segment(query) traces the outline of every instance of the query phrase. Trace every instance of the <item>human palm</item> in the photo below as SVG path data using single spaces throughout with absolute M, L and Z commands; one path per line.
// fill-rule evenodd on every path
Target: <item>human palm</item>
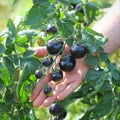
M 72 70 L 74 71 L 68 72 L 64 72 L 63 70 L 63 79 L 59 82 L 53 82 L 51 79 L 50 72 L 48 71 L 44 79 L 39 81 L 35 87 L 33 91 L 33 93 L 30 99 L 32 100 L 35 107 L 38 107 L 42 105 L 46 107 L 50 106 L 55 100 L 62 100 L 64 99 L 69 95 L 83 82 L 84 76 L 88 70 L 89 68 L 89 66 L 84 63 L 84 58 L 80 59 L 76 59 L 76 64 L 74 69 Z M 48 97 L 44 94 L 43 89 L 44 84 L 46 84 L 46 83 L 52 87 L 53 91 L 53 95 Z M 36 52 L 37 50 L 36 55 L 38 57 L 42 57 L 47 54 L 48 54 L 46 49 L 45 47 L 41 47 L 39 48 L 35 48 Z M 58 67 L 59 59 L 60 61 L 60 57 L 59 55 L 56 62 L 56 66 Z M 64 51 L 67 52 L 69 52 L 69 50 Z

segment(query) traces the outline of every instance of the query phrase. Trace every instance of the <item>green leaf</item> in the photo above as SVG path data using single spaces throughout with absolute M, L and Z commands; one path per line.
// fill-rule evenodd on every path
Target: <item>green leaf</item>
M 75 24 L 71 21 L 67 19 L 62 19 L 64 20 L 59 21 L 61 20 L 57 20 L 57 24 L 58 30 L 61 36 L 66 37 L 64 38 L 68 38 L 73 32 L 74 30 L 73 26 Z
M 22 85 L 19 91 L 20 100 L 23 104 L 26 100 L 27 102 L 28 97 L 29 97 L 27 92 L 25 90 L 25 84 L 23 82 Z
M 87 73 L 85 77 L 86 80 L 89 81 L 95 81 L 101 78 L 104 78 L 105 72 L 106 71 L 100 70 L 90 69 Z
M 101 33 L 97 33 L 99 32 L 93 30 L 89 28 L 86 28 L 86 31 L 91 34 L 95 36 L 98 36 L 102 38 L 104 37 Z
M 6 47 L 10 46 L 10 45 L 14 44 L 15 40 L 15 38 L 8 36 L 6 40 L 6 44 L 5 42 Z
M 112 75 L 112 76 L 114 79 L 119 81 L 120 79 L 120 73 L 118 71 L 115 63 L 111 63 L 108 59 L 107 62 L 106 60 L 107 66 Z
M 11 37 L 16 37 L 17 32 L 14 24 L 12 20 L 10 19 L 9 18 L 7 25 L 8 29 L 11 33 Z
M 11 19 L 9 19 L 7 25 L 9 33 L 9 37 L 8 35 L 6 42 L 6 46 L 8 46 L 14 43 L 16 38 L 17 31 L 13 22 Z
M 45 2 L 47 1 L 43 2 L 40 4 L 36 4 L 32 7 L 28 13 L 24 22 L 26 25 L 29 25 L 33 28 L 38 27 L 36 28 L 40 27 L 42 27 L 40 26 L 46 22 L 48 22 L 48 20 L 52 18 L 55 13 L 55 8 L 47 2 Z
M 26 80 L 28 80 L 31 74 L 34 74 L 35 70 L 39 68 L 42 64 L 41 63 L 37 58 L 33 57 L 31 58 L 26 58 L 24 61 L 24 68 L 21 73 L 19 81 L 19 84 L 17 89 L 17 93 L 19 96 L 19 92 L 22 86 Z
M 90 113 L 87 113 L 83 115 L 82 118 L 78 119 L 81 120 L 89 120 L 89 117 Z
M 99 9 L 97 5 L 91 2 L 86 2 L 85 4 L 85 8 L 87 20 L 87 24 L 89 24 L 93 22 L 94 19 L 95 21 L 96 16 L 99 15 Z
M 85 63 L 92 66 L 95 66 L 99 64 L 99 62 L 96 57 L 97 56 L 88 55 L 85 59 Z
M 5 86 L 3 81 L 0 77 L 0 90 L 2 90 Z
M 12 56 L 11 55 L 13 63 L 17 66 L 19 65 L 19 56 L 16 54 Z
M 0 113 L 4 114 L 3 113 L 7 112 L 6 111 L 6 104 L 4 102 L 0 102 Z M 1 114 L 0 114 L 0 115 L 1 115 Z
M 12 104 L 15 98 L 15 94 L 8 89 L 5 94 L 5 98 L 4 96 L 5 100 L 5 104 L 8 105 Z
M 104 116 L 108 114 L 111 110 L 113 106 L 113 103 L 112 105 L 114 97 L 112 93 L 110 92 L 106 92 L 102 97 L 100 101 L 96 104 L 94 109 L 91 113 L 90 118 L 93 119 L 99 118 Z
M 98 50 L 99 52 L 99 50 L 106 42 L 104 37 L 100 34 L 90 29 L 85 29 L 81 31 L 82 35 L 82 40 L 83 44 L 85 44 L 87 46 L 88 50 L 89 53 L 93 54 Z
M 4 53 L 5 52 L 5 48 L 3 44 L 0 43 L 0 54 Z
M 18 35 L 23 36 L 29 36 L 30 37 L 38 35 L 38 32 L 32 29 L 28 29 L 30 30 L 23 30 L 19 32 L 18 31 Z
M 88 95 L 89 94 L 91 94 L 94 90 L 95 92 L 95 88 L 89 84 L 87 83 L 83 83 L 79 89 L 74 93 L 72 94 L 72 98 L 82 98 Z
M 35 52 L 36 51 L 30 50 L 26 51 L 25 51 L 23 55 L 24 58 L 29 58 L 33 56 Z
M 102 52 L 104 53 L 99 53 L 99 54 L 98 58 L 100 62 L 104 61 L 105 62 L 108 58 L 108 53 L 106 53 Z
M 45 1 L 41 0 L 33 0 L 34 5 L 35 4 L 39 4 L 38 3 L 43 5 L 44 4 L 49 4 L 49 0 L 43 0 Z
M 77 4 L 82 2 L 82 0 L 69 0 L 69 2 L 73 4 Z
M 6 67 L 8 70 L 11 76 L 15 75 L 14 74 L 14 67 L 13 63 L 10 58 L 6 56 L 7 57 L 3 57 L 3 63 Z
M 116 79 L 112 78 L 112 81 L 115 86 L 120 86 L 120 79 Z
M 103 92 L 112 91 L 112 86 L 110 82 L 111 81 L 106 80 L 103 84 L 100 90 L 100 92 L 105 93 Z
M 10 83 L 10 76 L 9 78 L 10 75 L 8 69 L 4 66 L 0 68 L 0 74 L 1 72 L 0 76 L 3 81 L 7 87 Z
M 21 47 L 26 48 L 28 47 L 28 41 L 29 41 L 27 36 L 21 36 L 23 37 L 17 36 L 17 38 L 16 45 Z M 16 47 L 16 51 L 18 49 L 18 53 L 19 53 L 19 49 Z M 20 52 L 21 52 L 21 51 L 20 50 Z
M 12 44 L 8 46 L 7 47 L 5 50 L 5 54 L 9 56 L 10 54 L 11 56 L 12 52 L 15 52 L 15 44 Z

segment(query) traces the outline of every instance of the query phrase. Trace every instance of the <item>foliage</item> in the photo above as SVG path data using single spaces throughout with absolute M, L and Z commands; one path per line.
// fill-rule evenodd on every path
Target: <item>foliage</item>
M 88 49 L 88 53 L 86 58 L 85 63 L 93 67 L 88 71 L 85 77 L 84 83 L 73 93 L 69 97 L 62 101 L 60 103 L 69 108 L 69 104 L 78 99 L 82 106 L 86 106 L 83 113 L 79 117 L 80 120 L 89 120 L 103 118 L 111 120 L 115 120 L 120 119 L 120 82 L 120 68 L 116 66 L 116 64 L 111 62 L 107 53 L 105 53 L 102 47 L 107 41 L 102 34 L 96 32 L 89 28 L 89 26 L 96 18 L 100 13 L 98 8 L 96 4 L 83 0 L 46 0 L 33 0 L 33 5 L 26 15 L 24 19 L 18 21 L 20 22 L 16 24 L 10 19 L 8 20 L 6 29 L 0 33 L 0 119 L 3 120 L 37 120 L 33 106 L 29 99 L 34 86 L 36 84 L 37 80 L 34 75 L 35 70 L 39 68 L 43 67 L 41 62 L 42 58 L 37 58 L 34 54 L 36 53 L 28 48 L 36 46 L 38 38 L 43 42 L 39 45 L 46 45 L 46 42 L 53 38 L 55 39 L 62 38 L 66 44 L 70 46 L 75 42 L 82 43 L 86 45 Z M 51 35 L 47 35 L 45 28 L 48 24 L 52 24 L 56 26 L 58 30 L 56 34 Z M 78 9 L 74 7 L 77 3 L 83 6 Z M 97 52 L 96 57 L 93 53 Z M 83 12 L 79 11 L 83 8 Z M 16 2 L 19 0 L 15 0 L 15 4 Z

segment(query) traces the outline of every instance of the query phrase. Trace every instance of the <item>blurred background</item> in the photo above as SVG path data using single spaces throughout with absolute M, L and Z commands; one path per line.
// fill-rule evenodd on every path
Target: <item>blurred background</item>
M 33 5 L 32 0 L 21 0 L 17 3 L 14 5 L 13 6 L 14 0 L 0 0 L 0 32 L 5 28 L 6 28 L 7 21 L 10 17 L 13 21 L 14 20 L 18 17 L 20 16 L 24 16 L 26 13 L 32 6 Z M 67 110 L 69 111 L 67 118 L 64 120 L 78 120 L 78 119 L 81 113 L 82 116 L 82 113 L 85 109 L 86 105 L 81 104 L 79 101 L 77 101 L 75 102 L 69 106 L 68 106 Z M 40 120 L 49 120 L 50 113 L 49 115 L 48 110 L 47 108 L 40 107 L 42 108 L 37 108 L 36 111 L 37 118 Z M 108 8 L 116 1 L 114 0 L 89 0 L 95 2 L 101 9 L 105 10 L 106 13 L 107 9 Z M 112 60 L 118 64 L 119 66 L 120 64 L 120 51 L 116 51 L 115 53 L 110 56 Z M 76 107 L 76 104 L 80 106 L 81 106 L 81 112 L 79 108 L 80 107 Z
M 16 17 L 25 15 L 26 12 L 30 9 L 33 4 L 32 5 L 32 0 L 19 0 L 19 2 L 17 4 L 13 5 L 14 1 L 15 0 L 0 0 L 0 31 L 2 31 L 6 26 L 7 21 L 10 17 L 13 21 Z M 94 2 L 101 8 L 107 8 L 111 6 L 114 2 L 116 0 L 108 0 L 110 1 L 106 0 L 90 0 L 88 1 L 92 1 Z

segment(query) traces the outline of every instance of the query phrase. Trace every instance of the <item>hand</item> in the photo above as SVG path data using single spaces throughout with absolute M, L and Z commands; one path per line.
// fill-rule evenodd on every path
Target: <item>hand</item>
M 80 59 L 76 59 L 76 65 L 73 71 L 69 72 L 63 72 L 63 79 L 59 82 L 58 83 L 51 80 L 50 74 L 49 70 L 48 72 L 44 79 L 45 80 L 40 80 L 35 87 L 33 91 L 33 93 L 30 99 L 33 101 L 33 105 L 36 107 L 38 107 L 42 105 L 46 107 L 48 107 L 56 100 L 62 100 L 64 99 L 74 91 L 82 82 L 84 78 L 84 76 L 89 69 L 89 66 L 84 63 L 84 58 Z M 49 97 L 48 97 L 44 94 L 42 89 L 45 83 L 47 83 L 52 87 L 53 91 L 53 95 Z M 43 56 L 48 54 L 46 48 L 44 47 L 40 47 L 38 48 L 34 48 L 36 51 L 36 56 L 39 57 L 43 57 Z M 56 63 L 59 63 L 60 56 L 59 55 Z M 69 49 L 66 49 L 65 52 L 69 52 Z

